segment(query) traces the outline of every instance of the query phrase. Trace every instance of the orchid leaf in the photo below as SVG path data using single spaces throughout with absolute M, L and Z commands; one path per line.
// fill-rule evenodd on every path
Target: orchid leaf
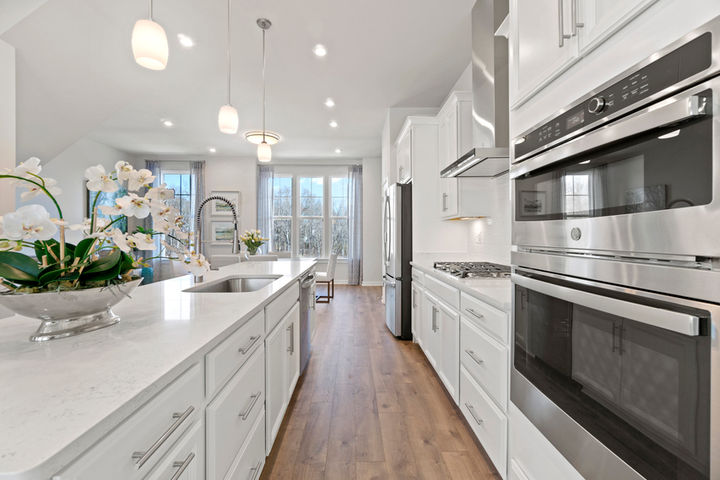
M 37 260 L 41 262 L 43 256 L 47 256 L 47 261 L 50 263 L 56 263 L 56 258 L 60 260 L 60 243 L 53 239 L 45 241 L 34 241 L 34 248 Z M 65 244 L 65 258 L 66 260 L 74 255 L 75 245 L 67 242 Z
M 78 243 L 74 250 L 74 256 L 77 258 L 84 259 L 88 254 L 90 250 L 95 242 L 95 238 L 85 238 Z
M 37 283 L 40 270 L 36 261 L 30 257 L 21 253 L 15 252 L 0 252 L 0 277 L 12 282 L 24 284 L 33 284 Z
M 121 253 L 122 253 L 119 249 L 115 249 L 110 253 L 91 263 L 83 272 L 83 278 L 87 276 L 89 277 L 93 274 L 97 274 L 102 272 L 106 272 L 118 266 L 118 265 L 122 258 Z

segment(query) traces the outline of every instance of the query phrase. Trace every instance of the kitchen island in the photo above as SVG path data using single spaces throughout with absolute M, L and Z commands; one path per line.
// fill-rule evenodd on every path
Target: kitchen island
M 231 265 L 205 274 L 205 284 L 230 276 L 278 276 L 268 285 L 253 292 L 233 293 L 190 293 L 182 291 L 195 286 L 193 276 L 184 276 L 141 287 L 113 309 L 121 318 L 120 323 L 111 327 L 74 337 L 42 343 L 32 343 L 27 340 L 38 322 L 18 315 L 3 319 L 0 343 L 0 479 L 93 478 L 142 478 L 156 471 L 156 465 L 186 429 L 190 429 L 194 418 L 202 431 L 206 408 L 210 411 L 245 368 L 242 364 L 254 362 L 255 370 L 265 371 L 265 357 L 269 363 L 267 371 L 277 371 L 276 359 L 258 341 L 258 336 L 268 342 L 272 330 L 284 327 L 290 315 L 298 315 L 298 280 L 315 267 L 315 261 L 294 261 L 278 262 L 248 262 Z M 112 469 L 116 459 L 108 457 L 104 462 L 100 452 L 108 441 L 115 451 L 125 425 L 169 392 L 178 398 L 191 391 L 187 397 L 197 399 L 186 411 L 168 413 L 160 430 L 149 432 L 121 456 L 129 464 Z M 186 417 L 188 427 L 175 428 L 151 461 L 133 455 L 135 449 L 147 456 L 159 437 Z M 251 337 L 252 345 L 239 336 L 250 322 L 262 330 Z M 79 467 L 87 458 L 109 468 L 104 472 Z M 262 379 L 262 393 L 246 392 L 254 403 L 263 404 L 266 379 Z M 216 459 L 214 467 L 227 468 L 233 459 Z M 204 465 L 204 459 L 194 454 L 195 467 Z M 235 359 L 227 352 L 247 354 L 247 358 Z M 181 377 L 185 389 L 172 392 Z M 127 476 L 122 469 L 127 467 L 134 474 Z M 294 344 L 283 348 L 294 353 Z M 232 346 L 234 341 L 243 342 L 239 348 Z M 75 469 L 69 474 L 64 473 L 68 466 Z M 299 333 L 292 330 L 292 343 Z M 274 379 L 267 379 L 269 389 Z M 275 413 L 284 414 L 284 407 Z

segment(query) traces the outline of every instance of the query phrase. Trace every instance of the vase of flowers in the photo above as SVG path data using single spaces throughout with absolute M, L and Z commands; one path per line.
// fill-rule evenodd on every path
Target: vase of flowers
M 265 238 L 262 238 L 260 230 L 247 230 L 244 234 L 240 236 L 240 240 L 244 243 L 247 249 L 249 255 L 255 255 L 260 246 L 261 246 L 269 239 Z
M 90 217 L 75 226 L 67 223 L 56 197 L 62 194 L 55 180 L 41 176 L 41 166 L 38 158 L 32 158 L 12 169 L 0 172 L 0 179 L 13 183 L 15 187 L 24 189 L 20 197 L 26 201 L 38 195 L 47 195 L 57 211 L 57 216 L 53 216 L 40 204 L 26 205 L 0 218 L 0 303 L 16 313 L 41 320 L 41 325 L 30 339 L 35 342 L 70 336 L 108 326 L 118 322 L 119 318 L 110 308 L 132 293 L 143 280 L 133 273 L 154 258 L 167 258 L 183 262 L 190 273 L 201 274 L 210 268 L 205 258 L 188 249 L 170 246 L 163 237 L 173 238 L 185 247 L 188 233 L 183 230 L 183 220 L 178 210 L 165 203 L 174 193 L 163 185 L 150 187 L 155 177 L 146 169 L 136 170 L 126 162 L 118 162 L 113 171 L 107 173 L 101 164 L 85 170 L 86 186 L 93 200 Z M 150 216 L 153 221 L 153 229 L 138 227 L 131 234 L 116 228 L 130 217 L 142 219 Z M 115 200 L 114 206 L 96 206 L 102 192 L 116 192 L 121 186 L 127 188 L 128 194 Z M 160 238 L 168 253 L 142 258 L 138 252 L 156 250 L 155 237 Z M 83 237 L 76 245 L 65 240 L 67 229 L 82 232 Z M 98 212 L 103 213 L 107 218 L 99 217 Z M 137 194 L 144 189 L 145 195 Z

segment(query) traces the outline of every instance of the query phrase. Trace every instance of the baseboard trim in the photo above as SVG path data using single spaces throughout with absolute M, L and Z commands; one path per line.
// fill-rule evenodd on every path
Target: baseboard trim
M 365 287 L 369 287 L 382 286 L 383 285 L 382 281 L 363 281 L 361 284 L 361 286 Z

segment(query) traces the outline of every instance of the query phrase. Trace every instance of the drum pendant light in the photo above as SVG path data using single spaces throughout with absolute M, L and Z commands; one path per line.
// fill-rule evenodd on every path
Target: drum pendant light
M 227 134 L 236 134 L 238 130 L 239 119 L 237 110 L 231 104 L 231 36 L 230 32 L 231 12 L 231 0 L 227 0 L 227 5 L 227 104 L 220 107 L 218 115 L 218 127 L 221 132 Z
M 261 18 L 256 21 L 262 32 L 262 106 L 262 132 L 263 136 L 262 141 L 258 146 L 257 151 L 258 161 L 264 163 L 270 162 L 272 158 L 272 153 L 271 148 L 266 139 L 265 117 L 266 109 L 266 82 L 265 78 L 266 66 L 266 43 L 265 39 L 267 30 L 271 27 L 271 22 L 267 19 Z
M 132 31 L 131 42 L 134 59 L 139 65 L 152 70 L 165 70 L 168 59 L 168 43 L 166 34 L 162 26 L 153 21 L 153 1 L 149 0 L 149 19 L 141 19 L 136 22 Z

